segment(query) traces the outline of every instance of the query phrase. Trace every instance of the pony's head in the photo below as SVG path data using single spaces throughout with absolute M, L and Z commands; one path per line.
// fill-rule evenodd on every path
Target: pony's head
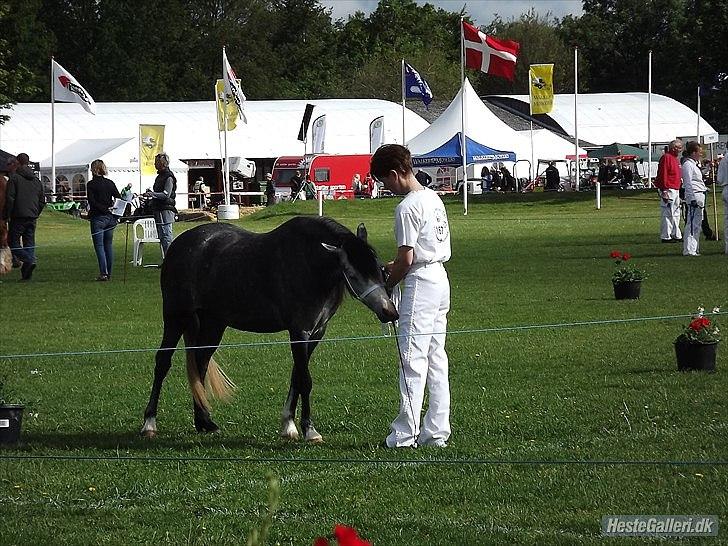
M 347 289 L 352 296 L 360 301 L 376 314 L 379 320 L 384 323 L 393 321 L 399 318 L 396 308 L 386 292 L 381 265 L 374 250 L 366 241 L 366 231 L 362 223 L 357 231 L 357 236 L 346 237 L 340 246 L 336 246 L 325 243 L 321 243 L 324 248 L 336 254 L 339 260 Z

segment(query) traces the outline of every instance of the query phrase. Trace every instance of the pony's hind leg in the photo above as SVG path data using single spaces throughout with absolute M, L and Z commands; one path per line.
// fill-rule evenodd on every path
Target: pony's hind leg
M 225 326 L 218 325 L 208 320 L 201 323 L 196 336 L 185 334 L 185 345 L 193 349 L 187 349 L 188 369 L 188 377 L 193 394 L 193 403 L 194 425 L 196 430 L 201 433 L 213 433 L 219 430 L 218 425 L 211 419 L 209 406 L 204 389 L 205 380 L 212 357 L 223 337 Z
M 169 321 L 165 321 L 163 337 L 160 345 L 160 349 L 156 352 L 154 376 L 150 398 L 144 414 L 144 423 L 141 431 L 141 435 L 148 438 L 153 438 L 157 432 L 156 417 L 161 389 L 164 380 L 171 366 L 172 358 L 174 351 L 179 340 L 182 335 L 182 328 L 179 324 Z

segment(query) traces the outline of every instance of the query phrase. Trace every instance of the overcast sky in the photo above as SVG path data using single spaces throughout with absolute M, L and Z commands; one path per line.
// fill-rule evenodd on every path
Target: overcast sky
M 555 17 L 560 18 L 568 14 L 582 15 L 582 0 L 440 0 L 415 0 L 419 4 L 429 3 L 451 12 L 459 12 L 464 4 L 471 18 L 479 25 L 488 24 L 493 18 L 494 13 L 500 15 L 502 19 L 507 20 L 512 17 L 516 18 L 533 7 L 539 14 L 546 15 L 548 11 Z M 377 7 L 378 0 L 320 0 L 321 4 L 332 9 L 332 19 L 345 19 L 359 9 L 368 15 Z

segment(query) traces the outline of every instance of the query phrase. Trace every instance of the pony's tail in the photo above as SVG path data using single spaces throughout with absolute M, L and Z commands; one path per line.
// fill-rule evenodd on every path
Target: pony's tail
M 206 377 L 210 392 L 216 398 L 224 402 L 229 402 L 232 398 L 237 387 L 217 364 L 214 359 L 210 358 Z M 193 351 L 187 351 L 187 376 L 192 395 L 196 403 L 201 407 L 209 411 L 210 407 L 206 389 L 200 376 L 195 356 Z
M 222 401 L 227 403 L 231 401 L 238 387 L 234 383 L 218 365 L 213 358 L 210 358 L 207 374 L 208 384 L 211 392 L 214 397 Z
M 0 246 L 0 275 L 3 275 L 11 271 L 12 267 L 12 256 L 10 248 L 7 246 Z

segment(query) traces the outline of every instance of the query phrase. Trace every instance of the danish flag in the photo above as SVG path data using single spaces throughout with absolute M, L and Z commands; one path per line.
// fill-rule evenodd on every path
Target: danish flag
M 500 40 L 486 35 L 467 22 L 463 21 L 463 33 L 465 49 L 465 66 L 472 69 L 479 70 L 490 75 L 502 77 L 514 81 L 516 64 L 520 48 L 520 43 L 509 40 Z

